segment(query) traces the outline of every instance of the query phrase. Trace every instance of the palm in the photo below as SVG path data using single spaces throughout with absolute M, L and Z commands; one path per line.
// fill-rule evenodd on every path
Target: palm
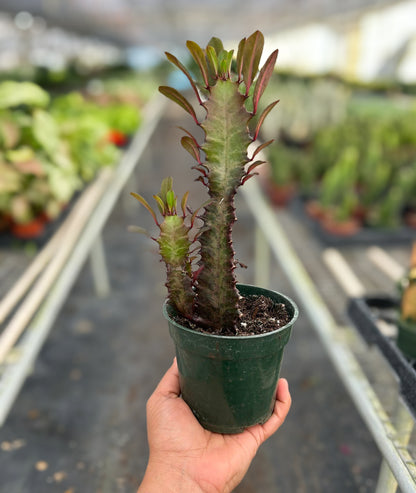
M 282 424 L 290 406 L 290 396 L 285 382 L 279 385 L 278 398 L 274 413 L 271 419 L 263 425 L 256 425 L 239 434 L 231 435 L 223 435 L 210 432 L 202 428 L 185 402 L 179 396 L 179 380 L 176 361 L 163 379 L 148 403 L 148 419 L 149 443 L 151 454 L 156 455 L 153 459 L 174 464 L 179 463 L 182 471 L 203 488 L 203 491 L 222 492 L 229 492 L 240 482 L 248 468 L 260 444 L 268 438 Z

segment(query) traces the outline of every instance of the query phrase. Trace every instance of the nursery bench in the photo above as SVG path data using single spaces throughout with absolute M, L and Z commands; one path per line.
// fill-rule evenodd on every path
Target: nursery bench
M 342 322 L 349 297 L 363 295 L 365 289 L 349 267 L 347 262 L 342 262 L 342 256 L 333 249 L 327 250 L 318 244 L 311 245 L 310 236 L 297 244 L 293 242 L 293 237 L 298 237 L 299 232 L 293 235 L 291 229 L 305 227 L 291 217 L 289 212 L 278 212 L 270 207 L 261 191 L 258 183 L 252 179 L 242 191 L 244 197 L 257 224 L 256 241 L 256 277 L 255 284 L 267 286 L 271 251 L 291 283 L 301 308 L 307 315 L 348 393 L 370 432 L 384 459 L 380 472 L 376 493 L 394 493 L 398 484 L 402 492 L 416 492 L 416 466 L 407 444 L 414 425 L 414 416 L 403 401 L 397 383 L 394 398 L 397 409 L 387 410 L 375 390 L 375 386 L 364 369 L 361 359 L 368 353 L 368 349 L 353 328 Z M 333 283 L 327 290 L 330 296 L 325 296 L 317 289 L 318 283 L 316 277 L 320 268 L 321 279 L 328 283 L 331 277 L 331 270 L 337 274 L 337 278 L 332 278 Z M 321 264 L 314 271 L 314 282 L 306 269 L 305 263 L 309 269 L 314 264 Z M 401 272 L 400 267 L 390 268 L 395 275 Z M 342 282 L 344 291 L 336 291 L 338 282 Z M 307 263 L 301 260 L 303 253 L 309 256 Z M 378 289 L 382 292 L 386 285 L 379 284 Z M 334 257 L 338 257 L 338 262 L 334 263 Z M 356 266 L 359 273 L 362 266 Z M 325 262 L 330 270 L 325 270 Z M 317 256 L 311 259 L 313 252 Z

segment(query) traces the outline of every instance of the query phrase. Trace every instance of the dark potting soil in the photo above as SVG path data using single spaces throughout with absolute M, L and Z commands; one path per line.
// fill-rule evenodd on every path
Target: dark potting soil
M 180 324 L 199 332 L 218 335 L 233 336 L 249 336 L 262 334 L 274 331 L 284 326 L 289 322 L 291 318 L 287 311 L 286 306 L 282 303 L 276 303 L 268 297 L 261 295 L 251 295 L 240 298 L 238 307 L 240 312 L 240 316 L 238 321 L 234 330 L 227 328 L 220 330 L 213 328 L 204 328 L 179 315 L 175 315 L 175 320 Z

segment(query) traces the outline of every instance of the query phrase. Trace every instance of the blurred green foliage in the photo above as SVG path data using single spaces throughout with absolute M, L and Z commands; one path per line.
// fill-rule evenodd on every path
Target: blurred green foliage
M 74 194 L 95 177 L 101 167 L 116 165 L 121 152 L 111 135 L 115 130 L 120 137 L 133 134 L 141 123 L 140 108 L 142 100 L 130 98 L 129 102 L 123 102 L 116 92 L 121 89 L 108 89 L 100 84 L 101 99 L 78 91 L 53 98 L 41 87 L 31 82 L 3 81 L 0 85 L 0 217 L 7 217 L 16 223 L 25 224 L 41 214 L 51 219 L 59 215 L 64 205 L 70 201 Z M 135 94 L 140 94 L 139 88 Z
M 276 136 L 279 141 L 270 148 L 269 159 L 272 171 L 271 175 L 277 183 L 295 182 L 301 195 L 317 200 L 324 209 L 330 211 L 340 220 L 345 220 L 359 211 L 367 227 L 395 228 L 402 225 L 404 211 L 416 211 L 416 100 L 410 95 L 382 95 L 367 91 L 352 92 L 344 98 L 346 93 L 338 90 L 338 81 L 328 93 L 328 101 L 325 100 L 325 91 L 317 90 L 319 79 L 311 82 L 301 81 L 294 89 L 281 116 L 280 131 Z M 304 117 L 303 127 L 309 131 L 287 133 L 293 127 L 294 116 L 303 113 Z M 278 90 L 278 83 L 274 88 L 277 98 L 288 90 L 293 81 L 285 81 L 283 90 Z M 286 119 L 285 113 L 291 114 L 290 107 L 293 101 L 293 115 Z M 338 112 L 329 111 L 335 105 L 341 105 Z M 322 87 L 328 88 L 329 81 L 324 81 Z

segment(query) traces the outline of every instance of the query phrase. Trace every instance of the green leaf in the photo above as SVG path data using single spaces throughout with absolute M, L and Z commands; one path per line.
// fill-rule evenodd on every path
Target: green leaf
M 169 211 L 174 213 L 176 208 L 176 199 L 173 190 L 169 190 L 166 195 L 166 201 Z
M 243 59 L 243 65 L 242 69 L 244 80 L 246 84 L 246 95 L 248 95 L 249 90 L 254 79 L 257 73 L 260 60 L 263 49 L 264 43 L 264 39 L 263 34 L 259 31 L 257 31 L 247 38 L 244 46 Z
M 279 101 L 280 100 L 277 100 L 266 107 L 260 116 L 254 133 L 253 142 L 257 139 L 261 126 L 263 123 L 265 119 L 270 112 Z
M 190 74 L 184 65 L 173 55 L 167 52 L 165 52 L 165 54 L 168 60 L 183 72 L 188 79 L 195 93 L 199 103 L 202 104 L 202 101 L 200 97 L 198 89 L 195 83 Z
M 5 154 L 7 160 L 13 163 L 25 162 L 28 161 L 33 160 L 37 157 L 33 148 L 28 146 L 21 146 L 20 148 L 8 150 Z
M 17 172 L 18 171 L 8 164 L 0 161 L 0 197 L 5 198 L 7 193 L 14 193 L 19 191 L 22 186 L 21 182 L 23 177 L 21 173 Z
M 66 170 L 61 168 L 51 167 L 48 171 L 48 182 L 50 189 L 51 193 L 55 198 L 64 203 L 70 200 L 73 195 L 75 190 L 79 188 L 81 184 L 78 176 L 74 175 L 72 171 Z
M 242 76 L 243 56 L 244 49 L 246 41 L 246 38 L 243 38 L 239 43 L 237 54 L 237 62 L 236 60 L 237 69 L 238 81 L 241 81 Z
M 215 50 L 211 45 L 207 45 L 206 50 L 209 74 L 214 81 L 218 76 L 218 59 Z
M 186 216 L 186 212 L 187 202 L 189 194 L 188 190 L 184 195 L 181 202 L 181 207 L 183 214 L 183 216 Z
M 50 100 L 50 98 L 47 92 L 37 85 L 31 82 L 25 82 L 5 81 L 0 84 L 0 109 L 10 108 L 22 105 L 41 107 L 46 107 Z
M 275 50 L 269 57 L 262 68 L 258 77 L 256 83 L 253 96 L 253 113 L 256 114 L 259 101 L 264 92 L 265 88 L 266 88 L 271 76 L 272 76 L 278 53 L 278 50 Z
M 200 46 L 196 43 L 192 41 L 186 41 L 186 45 L 192 56 L 199 67 L 201 73 L 206 87 L 207 88 L 209 87 L 208 74 L 208 68 L 207 63 L 204 52 Z
M 221 52 L 224 51 L 223 43 L 222 42 L 219 38 L 215 37 L 212 37 L 210 41 L 209 40 L 208 45 L 213 47 L 218 57 Z
M 51 159 L 54 159 L 55 155 L 58 151 L 59 143 L 60 145 L 59 129 L 57 124 L 51 114 L 41 109 L 37 109 L 34 113 L 32 126 L 33 134 L 39 144 L 48 154 Z
M 155 200 L 157 204 L 159 210 L 162 216 L 165 216 L 166 212 L 165 205 L 166 200 L 162 199 L 161 196 L 156 195 L 152 195 Z
M 136 193 L 132 192 L 130 194 L 138 200 L 149 212 L 152 216 L 157 226 L 158 225 L 159 226 L 155 212 L 153 210 L 146 200 L 140 195 Z
M 230 72 L 231 68 L 232 59 L 234 50 L 229 51 L 229 52 L 225 51 L 221 52 L 219 59 L 219 66 L 220 64 L 219 70 L 220 74 L 226 77 L 227 77 Z
M 161 185 L 161 189 L 159 195 L 164 203 L 166 203 L 166 195 L 169 190 L 172 190 L 173 186 L 173 178 L 171 177 L 167 177 L 163 179 Z
M 192 106 L 182 94 L 174 88 L 167 86 L 159 86 L 159 90 L 162 94 L 170 99 L 176 103 L 192 116 L 196 124 L 199 125 L 195 112 Z

